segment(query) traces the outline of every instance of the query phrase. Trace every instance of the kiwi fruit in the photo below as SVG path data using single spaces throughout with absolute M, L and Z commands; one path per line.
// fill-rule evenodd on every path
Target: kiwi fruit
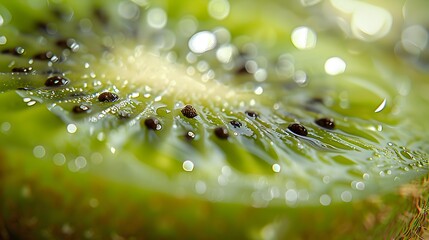
M 221 0 L 199 1 L 131 1 L 14 0 L 0 3 L 0 237 L 6 239 L 328 239 L 427 239 L 429 187 L 427 178 L 429 157 L 427 112 L 428 96 L 426 46 L 420 43 L 425 32 L 424 10 L 414 16 L 412 9 L 429 9 L 424 1 L 375 2 L 335 1 L 231 1 Z M 383 25 L 368 25 L 366 11 Z

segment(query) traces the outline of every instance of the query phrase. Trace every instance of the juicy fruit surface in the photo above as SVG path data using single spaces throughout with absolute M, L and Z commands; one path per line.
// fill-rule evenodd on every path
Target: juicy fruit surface
M 411 84 L 408 78 L 395 71 L 393 63 L 384 60 L 381 52 L 366 54 L 371 48 L 358 51 L 358 57 L 352 57 L 346 44 L 332 46 L 325 41 L 323 32 L 319 34 L 319 45 L 314 50 L 298 51 L 289 43 L 279 44 L 274 56 L 264 54 L 263 46 L 251 41 L 239 42 L 241 36 L 231 30 L 229 40 L 218 39 L 218 49 L 199 54 L 186 50 L 192 40 L 180 35 L 178 31 L 180 20 L 173 20 L 164 28 L 150 26 L 150 14 L 162 8 L 142 8 L 133 2 L 112 3 L 102 7 L 94 5 L 83 7 L 84 3 L 53 4 L 30 7 L 34 21 L 21 22 L 13 12 L 8 22 L 3 23 L 4 37 L 8 40 L 2 47 L 2 91 L 8 93 L 2 98 L 11 98 L 9 91 L 16 91 L 22 98 L 27 112 L 46 107 L 66 123 L 42 126 L 43 136 L 33 135 L 30 129 L 13 124 L 12 129 L 21 128 L 29 133 L 21 136 L 11 131 L 9 141 L 22 146 L 36 157 L 54 161 L 72 171 L 87 171 L 115 177 L 174 194 L 184 192 L 224 201 L 237 201 L 264 206 L 272 202 L 276 204 L 328 204 L 332 201 L 346 201 L 389 189 L 427 172 L 427 156 L 422 134 L 409 132 L 415 129 L 406 119 L 411 116 L 403 108 L 414 103 L 403 85 Z M 329 56 L 337 56 L 347 62 L 347 71 L 339 76 L 331 76 L 320 69 Z M 232 69 L 213 57 L 225 45 L 236 48 L 240 55 L 231 55 Z M 292 76 L 283 76 L 281 71 L 274 72 L 271 65 L 280 65 L 282 57 L 286 58 L 286 66 L 296 68 Z M 336 124 L 333 130 L 316 123 L 324 117 L 331 117 Z M 127 4 L 129 13 L 138 11 L 134 17 L 119 12 L 119 18 L 109 12 L 121 9 L 122 4 Z M 160 122 L 154 130 L 142 123 L 151 116 Z M 195 118 L 188 118 L 183 110 L 187 103 L 194 109 Z M 18 11 L 28 15 L 17 1 L 17 6 L 3 7 L 4 11 Z M 98 156 L 106 162 L 99 165 L 90 160 Z M 258 71 L 269 73 L 266 79 L 258 79 Z M 8 53 L 18 48 L 24 49 L 24 54 Z M 6 113 L 5 120 L 22 117 Z M 236 67 L 245 67 L 244 73 L 238 75 Z M 281 36 L 285 32 L 272 26 L 273 30 Z M 195 135 L 192 140 L 186 139 L 187 131 Z M 253 62 L 259 69 L 247 69 Z M 311 64 L 303 62 L 309 57 L 313 60 Z M 116 165 L 129 169 L 118 171 Z M 175 45 L 168 45 L 165 41 L 175 41 Z M 240 125 L 232 125 L 230 121 L 237 121 Z M 194 37 L 202 32 L 195 29 Z M 181 63 L 184 58 L 192 63 Z M 218 127 L 223 127 L 223 132 L 216 131 Z
M 393 53 L 396 43 L 395 32 L 380 42 L 367 43 L 365 37 L 360 40 L 344 38 L 341 29 L 330 24 L 330 17 L 313 14 L 324 7 L 335 9 L 325 2 L 307 8 L 298 3 L 278 3 L 274 1 L 262 7 L 240 1 L 230 2 L 229 17 L 214 21 L 212 16 L 221 18 L 199 3 L 181 4 L 174 2 L 117 1 L 99 2 L 69 1 L 11 1 L 0 4 L 0 42 L 1 156 L 34 160 L 33 165 L 51 165 L 62 171 L 127 183 L 142 191 L 227 203 L 242 203 L 246 206 L 316 206 L 350 202 L 376 194 L 388 193 L 399 186 L 428 173 L 427 114 L 422 110 L 429 101 L 424 94 L 429 85 L 423 81 L 428 73 L 418 69 L 425 64 L 424 60 Z M 52 180 L 52 173 L 44 173 L 46 180 Z M 299 36 L 301 26 L 306 34 Z

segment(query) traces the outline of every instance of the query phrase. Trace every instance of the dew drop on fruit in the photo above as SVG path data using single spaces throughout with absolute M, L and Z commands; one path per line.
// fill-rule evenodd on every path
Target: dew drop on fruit
M 53 157 L 53 161 L 55 165 L 60 166 L 64 165 L 66 162 L 66 158 L 64 154 L 60 153 L 56 153 Z
M 105 92 L 101 93 L 98 97 L 98 100 L 101 102 L 114 102 L 118 100 L 119 98 L 120 97 L 116 94 L 111 92 Z
M 324 67 L 326 73 L 330 75 L 338 75 L 345 72 L 346 68 L 346 64 L 344 60 L 338 57 L 333 57 L 326 60 Z
M 277 164 L 273 164 L 272 166 L 272 170 L 277 173 L 279 173 L 281 170 L 281 166 L 280 165 L 276 163 Z
M 294 189 L 290 189 L 286 191 L 285 195 L 285 199 L 287 204 L 295 204 L 298 199 L 298 192 Z
M 210 0 L 209 4 L 208 5 L 208 12 L 210 15 L 212 17 L 217 20 L 221 20 L 226 18 L 229 14 L 230 10 L 230 6 L 228 1 L 226 0 Z
M 194 167 L 194 163 L 192 161 L 188 160 L 187 160 L 183 162 L 182 166 L 183 170 L 188 171 L 186 172 L 190 172 L 193 171 Z
M 216 45 L 216 39 L 214 34 L 208 31 L 202 31 L 193 35 L 190 39 L 188 43 L 188 46 L 191 51 L 195 53 L 200 54 L 208 51 L 213 49 Z
M 321 195 L 323 196 L 320 196 L 319 200 L 321 204 L 321 205 L 326 206 L 330 205 L 332 200 L 331 201 L 331 197 L 329 195 L 325 194 Z
M 45 148 L 43 146 L 39 145 L 35 147 L 34 147 L 33 151 L 33 155 L 37 158 L 43 158 L 45 156 L 46 152 Z
M 67 127 L 67 132 L 71 133 L 72 134 L 76 132 L 77 130 L 77 126 L 74 124 L 68 124 Z
M 0 128 L 1 132 L 5 133 L 10 131 L 11 127 L 11 124 L 8 122 L 3 122 L 0 126 Z
M 7 43 L 7 38 L 4 36 L 0 36 L 0 45 L 3 45 Z
M 207 187 L 206 183 L 200 180 L 196 182 L 195 187 L 195 191 L 199 194 L 204 194 L 206 192 L 207 188 Z
M 341 193 L 341 197 L 340 195 L 342 201 L 345 202 L 351 202 L 353 197 L 352 196 L 351 192 L 349 191 L 345 191 Z
M 317 36 L 315 32 L 311 29 L 310 28 L 305 26 L 300 26 L 302 27 L 295 28 L 292 32 L 291 39 L 293 44 L 296 48 L 304 50 L 307 49 L 311 49 L 315 47 L 317 42 Z
M 167 23 L 167 15 L 163 9 L 159 8 L 152 8 L 148 11 L 147 16 L 147 22 L 149 26 L 156 29 L 160 29 L 164 28 Z
M 121 17 L 125 19 L 133 20 L 138 18 L 140 14 L 140 10 L 139 7 L 135 3 L 127 1 L 123 1 L 119 4 L 118 8 L 118 12 Z
M 296 123 L 293 123 L 288 126 L 288 128 L 289 130 L 298 135 L 305 136 L 309 135 L 308 134 L 308 132 L 306 128 L 300 124 Z

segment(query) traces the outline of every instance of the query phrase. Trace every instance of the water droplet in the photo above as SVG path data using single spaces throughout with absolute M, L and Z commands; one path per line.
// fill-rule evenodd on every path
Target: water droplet
M 204 194 L 206 192 L 207 188 L 206 183 L 200 180 L 198 181 L 197 181 L 195 185 L 195 189 L 198 194 Z
M 219 62 L 224 63 L 230 63 L 232 60 L 234 55 L 237 51 L 235 47 L 234 46 L 229 44 L 226 44 L 219 47 L 216 52 L 216 56 Z
M 341 193 L 341 200 L 344 202 L 351 202 L 352 198 L 352 196 L 351 192 L 347 191 L 345 191 Z
M 326 61 L 324 66 L 325 70 L 326 73 L 330 75 L 338 75 L 345 72 L 346 68 L 346 64 L 344 60 L 338 57 L 333 57 L 331 58 L 330 58 Z
M 186 106 L 182 108 L 181 112 L 185 117 L 189 118 L 193 118 L 197 116 L 198 115 L 196 109 L 191 105 L 186 105 Z
M 366 3 L 362 2 L 356 2 L 355 8 L 352 13 L 351 23 L 350 24 L 353 35 L 359 39 L 367 41 L 373 41 L 381 38 L 387 35 L 390 31 L 392 27 L 393 22 L 393 18 L 390 12 L 383 8 Z
M 98 100 L 101 102 L 114 102 L 118 100 L 119 98 L 120 97 L 116 94 L 111 92 L 105 92 L 101 93 L 98 97 Z
M 293 123 L 288 126 L 288 128 L 289 130 L 298 135 L 305 136 L 309 135 L 308 134 L 308 132 L 306 128 L 300 124 L 296 123 Z
M 188 46 L 191 51 L 195 53 L 200 54 L 208 51 L 213 49 L 216 45 L 217 42 L 214 34 L 208 31 L 202 31 L 193 35 L 190 39 L 188 43 Z
M 303 86 L 307 85 L 308 82 L 307 73 L 303 71 L 299 70 L 297 71 L 296 71 L 293 77 L 294 80 L 298 85 Z
M 46 152 L 45 148 L 43 146 L 39 145 L 35 147 L 34 147 L 33 151 L 33 155 L 37 158 L 43 158 L 45 156 Z
M 300 0 L 301 4 L 305 7 L 313 6 L 314 5 L 319 4 L 317 3 L 321 2 L 321 0 Z
M 159 8 L 152 8 L 148 11 L 147 16 L 147 22 L 149 26 L 156 29 L 160 29 L 166 26 L 167 22 L 167 15 L 165 11 L 163 9 Z
M 77 130 L 77 126 L 74 124 L 68 124 L 67 127 L 67 132 L 71 133 L 72 134 L 76 132 Z
M 288 204 L 292 204 L 296 203 L 296 202 L 298 199 L 298 194 L 296 190 L 294 189 L 290 189 L 286 191 L 285 196 L 286 201 Z
M 118 12 L 119 14 L 122 18 L 131 20 L 136 19 L 138 18 L 140 14 L 140 10 L 138 6 L 135 3 L 127 1 L 123 1 L 119 4 L 118 8 Z
M 214 132 L 216 136 L 220 139 L 227 139 L 229 136 L 228 130 L 224 127 L 218 127 L 214 129 Z
M 208 5 L 208 11 L 211 17 L 216 18 L 214 19 L 220 20 L 225 19 L 229 14 L 230 10 L 230 6 L 228 0 L 210 0 L 209 4 Z
M 87 161 L 85 157 L 81 156 L 77 157 L 75 160 L 75 164 L 77 168 L 81 169 L 86 167 L 87 163 Z
M 61 166 L 65 164 L 66 160 L 66 158 L 64 154 L 60 153 L 56 153 L 53 157 L 53 161 L 55 165 Z
M 401 41 L 403 48 L 409 53 L 413 55 L 418 55 L 428 46 L 429 38 L 429 34 L 428 32 L 423 26 L 419 25 L 414 25 L 408 27 L 402 32 Z
M 4 36 L 0 36 L 0 45 L 3 45 L 7 43 L 7 38 Z
M 276 163 L 277 164 L 273 164 L 272 167 L 272 169 L 274 172 L 279 173 L 281 169 L 281 166 L 280 165 Z
M 325 194 L 321 195 L 323 196 L 320 196 L 319 202 L 320 200 L 321 205 L 326 206 L 330 205 L 331 201 L 331 197 L 329 195 Z
M 8 132 L 8 130 L 9 132 L 11 128 L 11 124 L 8 122 L 3 122 L 0 127 L 0 130 L 4 133 Z
M 316 45 L 317 40 L 317 36 L 315 32 L 311 29 L 307 27 L 303 26 L 296 28 L 292 31 L 292 33 L 291 38 L 292 42 L 296 48 L 301 49 L 311 49 L 315 47 Z
M 194 163 L 192 161 L 188 160 L 184 161 L 182 166 L 183 170 L 188 171 L 186 172 L 190 172 L 193 171 L 194 167 Z
M 385 109 L 387 101 L 387 100 L 385 97 L 384 99 L 380 105 L 379 105 L 375 111 L 375 113 L 381 112 L 381 111 Z
M 254 77 L 257 82 L 262 82 L 266 80 L 268 75 L 267 71 L 265 69 L 261 68 L 257 69 L 254 73 Z
M 89 201 L 89 206 L 93 208 L 95 208 L 99 206 L 99 200 L 95 198 L 91 198 Z

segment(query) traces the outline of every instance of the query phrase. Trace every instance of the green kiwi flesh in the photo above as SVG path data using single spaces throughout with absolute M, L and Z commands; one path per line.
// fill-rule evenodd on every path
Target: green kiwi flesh
M 232 14 L 220 23 L 209 18 L 202 3 L 181 3 L 170 1 L 153 6 L 142 1 L 105 2 L 65 1 L 35 1 L 28 6 L 24 0 L 0 4 L 1 34 L 7 41 L 0 46 L 0 122 L 1 126 L 0 149 L 0 239 L 92 239 L 173 238 L 218 239 L 221 235 L 228 238 L 305 239 L 323 236 L 332 239 L 392 238 L 424 236 L 427 226 L 428 174 L 427 113 L 421 111 L 429 101 L 425 96 L 427 72 L 411 69 L 409 64 L 379 47 L 394 45 L 388 39 L 379 45 L 344 39 L 338 29 L 324 29 L 307 18 L 313 13 L 299 4 L 272 2 L 263 7 L 243 1 L 231 3 Z M 180 24 L 192 22 L 198 20 L 198 32 L 205 30 L 231 34 L 230 39 L 216 47 L 232 45 L 237 49 L 231 66 L 217 62 L 215 50 L 198 55 L 189 51 L 188 43 L 191 36 L 181 32 Z M 290 39 L 291 30 L 305 23 L 319 29 L 317 47 L 303 51 L 280 39 Z M 331 56 L 340 56 L 347 64 L 347 71 L 334 77 L 326 73 L 323 66 Z M 154 9 L 164 11 L 168 17 L 167 27 L 158 29 L 148 25 L 147 20 Z M 258 64 L 269 75 L 262 81 L 242 65 L 243 61 Z M 280 71 L 283 61 L 293 64 L 295 76 L 286 76 Z M 295 81 L 303 72 L 310 82 Z

